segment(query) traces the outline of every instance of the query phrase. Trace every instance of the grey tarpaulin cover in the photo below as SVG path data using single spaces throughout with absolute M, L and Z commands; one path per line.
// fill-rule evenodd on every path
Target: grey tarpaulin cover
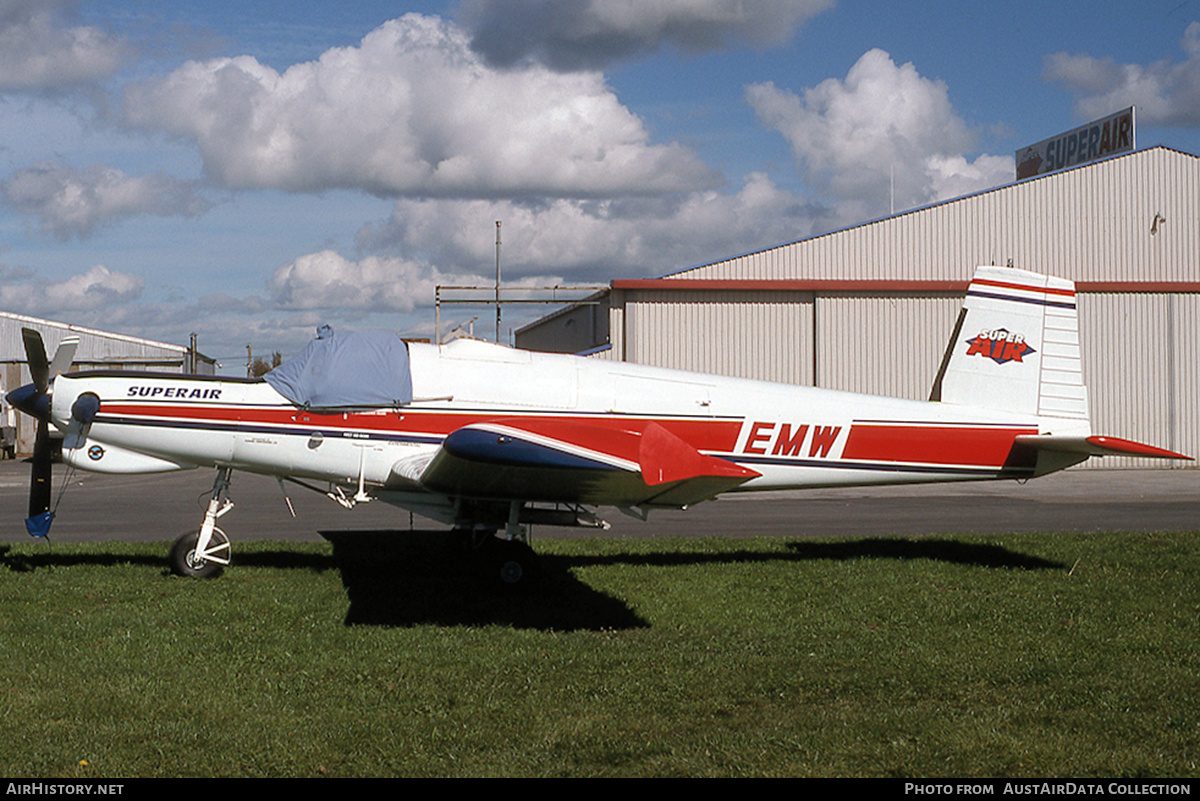
M 407 346 L 396 334 L 387 332 L 356 332 L 336 333 L 326 324 L 318 329 L 317 336 L 296 356 L 267 373 L 264 378 L 274 389 L 294 403 L 311 408 L 340 407 L 388 407 L 410 402 L 412 398 L 412 384 Z

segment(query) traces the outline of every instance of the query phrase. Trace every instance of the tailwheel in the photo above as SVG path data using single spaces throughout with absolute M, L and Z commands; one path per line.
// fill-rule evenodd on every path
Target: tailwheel
M 231 546 L 228 537 L 218 528 L 214 527 L 208 543 L 201 554 L 196 552 L 200 536 L 199 532 L 188 533 L 180 537 L 174 542 L 169 555 L 169 562 L 172 573 L 181 576 L 200 578 L 214 578 L 220 575 L 224 566 L 230 564 Z

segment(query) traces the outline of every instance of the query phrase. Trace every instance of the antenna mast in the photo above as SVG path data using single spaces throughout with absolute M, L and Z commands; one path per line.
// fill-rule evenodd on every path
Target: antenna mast
M 496 272 L 495 295 L 495 306 L 496 318 L 495 341 L 498 345 L 501 341 L 501 310 L 500 293 L 501 271 L 500 262 L 501 240 L 501 221 L 496 221 Z

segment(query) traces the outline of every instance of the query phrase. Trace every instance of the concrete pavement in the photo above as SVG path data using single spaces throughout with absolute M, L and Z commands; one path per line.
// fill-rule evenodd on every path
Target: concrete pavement
M 534 537 L 640 537 L 757 536 L 810 537 L 1059 531 L 1200 530 L 1200 468 L 1169 470 L 1074 470 L 1023 483 L 1011 481 L 732 495 L 682 511 L 654 511 L 648 521 L 633 520 L 612 508 L 600 512 L 613 525 L 610 531 L 537 527 Z M 54 497 L 59 503 L 50 538 L 56 542 L 100 541 L 168 541 L 200 525 L 213 477 L 212 469 L 146 476 L 109 476 L 77 472 L 65 483 L 66 467 L 55 464 Z M 320 530 L 404 530 L 439 528 L 432 522 L 376 501 L 347 510 L 319 494 L 287 484 L 297 517 L 292 518 L 276 480 L 235 471 L 230 497 L 237 506 L 218 523 L 235 540 L 321 541 Z M 0 543 L 29 541 L 25 528 L 29 467 L 26 462 L 0 461 Z

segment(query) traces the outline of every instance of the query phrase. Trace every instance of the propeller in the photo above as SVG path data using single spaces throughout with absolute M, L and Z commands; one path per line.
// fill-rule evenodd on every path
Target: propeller
M 52 446 L 49 429 L 51 413 L 51 386 L 56 377 L 69 369 L 80 339 L 74 336 L 63 338 L 52 361 L 48 359 L 40 332 L 30 328 L 22 328 L 22 335 L 32 382 L 9 392 L 5 399 L 13 406 L 37 420 L 31 475 L 28 528 L 31 534 L 45 535 L 49 527 L 52 484 Z M 82 398 L 73 405 L 72 416 L 82 424 L 89 424 L 99 410 L 99 400 L 92 395 L 95 403 L 81 404 Z M 76 408 L 84 405 L 80 410 L 80 417 L 76 417 Z M 40 532 L 35 532 L 35 526 L 40 526 Z

